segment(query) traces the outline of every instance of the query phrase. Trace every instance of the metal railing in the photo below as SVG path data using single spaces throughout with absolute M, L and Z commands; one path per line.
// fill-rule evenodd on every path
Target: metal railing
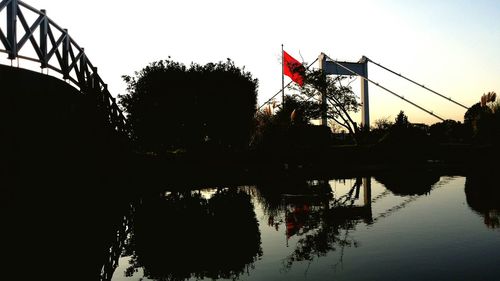
M 103 109 L 105 117 L 113 129 L 128 136 L 129 132 L 125 117 L 119 108 L 114 97 L 108 92 L 107 85 L 98 74 L 96 69 L 88 59 L 83 48 L 78 45 L 69 34 L 67 29 L 63 29 L 48 17 L 45 10 L 38 10 L 20 0 L 0 0 L 0 21 L 2 13 L 6 15 L 6 33 L 0 28 L 0 52 L 7 53 L 9 60 L 22 59 L 39 62 L 42 69 L 48 68 L 62 74 L 63 79 L 70 81 L 79 87 L 81 92 L 88 95 L 95 94 L 98 102 L 97 106 Z M 22 55 L 19 51 L 30 48 L 30 51 L 37 53 L 35 57 Z M 24 13 L 34 13 L 36 19 L 29 24 Z M 6 13 L 1 12 L 6 8 Z

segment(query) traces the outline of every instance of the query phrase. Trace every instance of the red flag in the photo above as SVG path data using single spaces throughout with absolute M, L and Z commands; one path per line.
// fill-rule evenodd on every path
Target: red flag
M 287 53 L 283 50 L 283 70 L 284 74 L 288 76 L 295 82 L 301 86 L 304 84 L 305 68 L 301 63 L 292 57 Z

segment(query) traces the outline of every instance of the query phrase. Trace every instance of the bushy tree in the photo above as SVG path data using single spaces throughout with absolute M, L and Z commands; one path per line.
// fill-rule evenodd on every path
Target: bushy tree
M 119 95 L 119 102 L 127 114 L 132 128 L 133 137 L 142 150 L 159 152 L 171 149 L 199 147 L 208 144 L 225 148 L 244 147 L 248 144 L 253 127 L 253 119 L 256 108 L 256 101 L 258 82 L 249 72 L 235 66 L 234 62 L 229 59 L 225 62 L 211 63 L 204 65 L 193 63 L 188 67 L 180 63 L 169 60 L 164 60 L 151 63 L 133 76 L 122 76 L 127 84 L 127 94 Z
M 321 70 L 309 70 L 305 72 L 304 86 L 299 88 L 295 87 L 301 94 L 305 96 L 310 100 L 315 102 L 318 109 L 316 112 L 316 118 L 321 118 L 321 108 L 322 110 L 321 98 L 322 94 L 326 94 L 327 106 L 326 105 L 327 118 L 333 121 L 342 127 L 346 129 L 356 142 L 361 129 L 355 121 L 351 118 L 350 114 L 358 112 L 360 108 L 360 104 L 356 96 L 349 85 L 342 85 L 342 81 L 348 78 L 341 76 L 334 77 L 325 75 Z
M 256 128 L 252 146 L 272 150 L 278 150 L 300 148 L 320 148 L 329 144 L 331 136 L 331 132 L 329 128 L 325 126 L 318 126 L 310 124 L 310 120 L 317 117 L 319 110 L 317 104 L 298 95 L 293 95 L 289 96 L 285 96 L 285 103 L 281 108 L 277 108 L 275 113 L 271 106 L 266 106 L 256 114 Z
M 390 129 L 393 126 L 394 122 L 390 121 L 388 117 L 383 117 L 385 118 L 380 118 L 376 120 L 375 120 L 374 124 L 375 124 L 372 130 L 377 130 L 386 131 Z
M 389 120 L 389 117 L 384 117 L 378 119 L 374 121 L 374 125 L 369 132 L 365 132 L 363 140 L 365 144 L 374 144 L 378 142 L 386 135 L 387 135 L 391 128 L 393 127 L 394 123 L 393 121 Z
M 465 132 L 464 125 L 457 121 L 448 119 L 441 122 L 436 123 L 430 126 L 429 132 L 432 139 L 439 143 L 454 142 L 460 142 L 464 141 L 465 137 Z
M 391 146 L 411 146 L 414 148 L 427 145 L 429 140 L 427 135 L 426 128 L 413 124 L 408 120 L 408 116 L 401 110 L 395 119 L 394 124 L 390 128 L 386 134 L 380 141 L 380 143 Z
M 500 103 L 496 99 L 496 92 L 490 92 L 486 95 L 483 95 L 480 103 L 476 103 L 467 110 L 464 116 L 464 123 L 467 133 L 472 140 L 477 143 L 497 143 L 500 139 Z

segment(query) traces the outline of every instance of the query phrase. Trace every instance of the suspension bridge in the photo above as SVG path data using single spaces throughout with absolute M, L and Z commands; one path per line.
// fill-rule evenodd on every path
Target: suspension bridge
M 320 70 L 326 75 L 349 76 L 356 76 L 360 78 L 361 84 L 361 102 L 362 108 L 361 115 L 361 126 L 368 128 L 370 124 L 369 103 L 369 89 L 368 85 L 372 84 L 397 97 L 424 112 L 442 121 L 446 120 L 431 110 L 410 100 L 390 89 L 378 82 L 374 81 L 368 77 L 368 62 L 404 80 L 420 87 L 428 92 L 438 96 L 466 110 L 469 108 L 463 104 L 434 90 L 433 90 L 418 82 L 364 56 L 357 62 L 338 61 L 331 58 L 322 52 L 308 67 L 308 68 L 318 61 Z M 284 90 L 280 90 L 259 107 L 260 109 L 274 100 L 276 96 L 280 94 Z M 321 93 L 321 103 L 323 108 L 327 109 L 327 100 L 326 93 Z M 321 125 L 327 125 L 327 118 L 326 111 L 322 110 Z M 286 85 L 288 88 L 292 81 Z

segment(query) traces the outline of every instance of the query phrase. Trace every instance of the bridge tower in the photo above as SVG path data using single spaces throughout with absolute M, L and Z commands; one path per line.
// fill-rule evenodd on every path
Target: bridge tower
M 361 127 L 369 129 L 370 125 L 369 110 L 368 79 L 368 59 L 364 56 L 357 62 L 342 62 L 333 60 L 329 58 L 323 53 L 321 53 L 318 58 L 320 68 L 325 75 L 342 75 L 347 76 L 358 75 L 361 79 L 361 92 L 362 114 Z M 323 109 L 322 116 L 322 125 L 327 125 L 327 121 L 326 110 L 327 106 L 326 95 L 322 93 L 322 105 Z

